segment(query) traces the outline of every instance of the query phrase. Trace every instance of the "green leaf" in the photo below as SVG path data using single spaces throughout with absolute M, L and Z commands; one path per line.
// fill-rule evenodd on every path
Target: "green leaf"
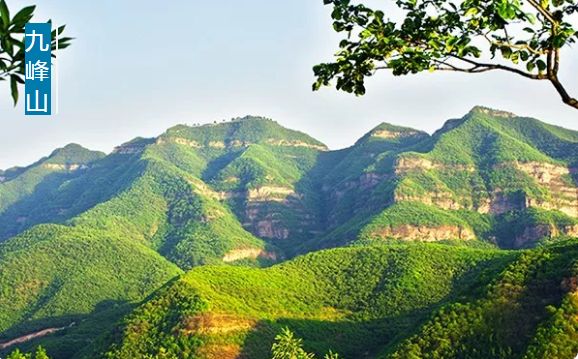
M 536 63 L 536 65 L 537 65 L 540 72 L 544 72 L 545 71 L 547 67 L 546 63 L 542 60 L 538 60 Z
M 502 56 L 506 59 L 510 59 L 512 54 L 512 49 L 508 47 L 501 47 L 500 49 Z
M 7 29 L 10 23 L 10 14 L 6 3 L 5 0 L 0 0 L 0 19 L 2 20 L 3 24 L 3 28 Z
M 466 11 L 464 15 L 465 17 L 469 17 L 477 14 L 480 11 L 477 8 L 473 7 Z
M 19 94 L 18 93 L 18 83 L 16 77 L 16 75 L 11 75 L 10 77 L 11 93 L 14 104 L 14 106 L 16 106 L 18 101 Z
M 17 13 L 14 17 L 12 21 L 12 24 L 17 27 L 22 27 L 28 22 L 29 22 L 33 15 L 36 6 L 32 5 L 34 6 L 29 6 L 24 8 Z

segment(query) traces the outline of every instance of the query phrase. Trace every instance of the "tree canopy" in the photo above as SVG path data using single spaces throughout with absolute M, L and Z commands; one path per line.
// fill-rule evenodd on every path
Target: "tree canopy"
M 577 37 L 576 29 L 578 6 L 574 0 L 398 0 L 390 2 L 399 9 L 393 9 L 393 20 L 385 16 L 387 11 L 372 8 L 360 3 L 354 3 L 350 0 L 324 0 L 324 4 L 333 6 L 332 18 L 334 30 L 343 34 L 334 62 L 320 64 L 314 67 L 316 81 L 313 86 L 314 90 L 330 85 L 335 80 L 336 89 L 359 95 L 365 94 L 365 79 L 375 74 L 378 70 L 387 69 L 397 76 L 418 73 L 424 71 L 449 71 L 469 73 L 480 73 L 499 70 L 516 74 L 529 79 L 549 81 L 566 104 L 578 110 L 578 100 L 569 94 L 559 77 L 562 49 L 574 43 Z

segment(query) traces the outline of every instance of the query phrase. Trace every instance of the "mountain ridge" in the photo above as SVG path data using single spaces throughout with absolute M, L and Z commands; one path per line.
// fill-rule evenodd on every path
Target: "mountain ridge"
M 562 242 L 564 237 L 578 237 L 578 191 L 574 153 L 578 153 L 578 133 L 503 112 L 479 107 L 457 120 L 449 120 L 434 134 L 382 122 L 348 148 L 334 151 L 303 132 L 287 129 L 267 118 L 249 117 L 199 126 L 176 125 L 155 138 L 136 138 L 118 146 L 109 154 L 87 150 L 76 144 L 65 146 L 34 165 L 10 172 L 13 176 L 0 184 L 0 283 L 19 289 L 0 291 L 0 303 L 17 303 L 9 309 L 0 310 L 0 338 L 7 339 L 52 325 L 60 327 L 71 324 L 68 319 L 82 320 L 80 325 L 66 329 L 66 353 L 80 355 L 79 348 L 94 344 L 90 326 L 98 326 L 101 333 L 111 331 L 114 323 L 167 282 L 198 267 L 222 265 L 264 267 L 317 250 L 342 246 L 419 245 L 423 242 L 437 242 L 465 253 L 470 248 L 491 251 L 534 248 Z M 83 289 L 82 283 L 96 283 Z M 117 274 L 111 274 L 111 267 L 117 268 Z

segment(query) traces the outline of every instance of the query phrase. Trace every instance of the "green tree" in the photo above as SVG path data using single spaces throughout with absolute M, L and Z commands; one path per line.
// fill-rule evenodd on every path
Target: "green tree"
M 19 349 L 16 349 L 8 355 L 7 359 L 31 359 L 31 355 L 22 353 Z
M 572 0 L 463 0 L 457 1 L 435 0 L 397 0 L 393 3 L 399 8 L 400 18 L 393 20 L 387 18 L 383 10 L 374 9 L 350 0 L 324 0 L 325 4 L 333 6 L 332 18 L 335 31 L 344 35 L 334 62 L 319 64 L 313 68 L 317 79 L 313 86 L 315 90 L 331 84 L 336 79 L 336 89 L 359 95 L 365 94 L 364 80 L 382 69 L 390 70 L 396 76 L 425 71 L 449 71 L 469 73 L 482 73 L 490 71 L 507 71 L 529 79 L 549 81 L 566 104 L 578 110 L 578 101 L 568 93 L 559 78 L 561 49 L 574 43 L 577 37 L 576 27 L 577 3 Z
M 10 81 L 11 93 L 15 105 L 17 104 L 19 93 L 18 84 L 24 84 L 25 64 L 24 34 L 25 26 L 34 16 L 35 6 L 24 7 L 12 17 L 5 0 L 0 0 L 0 81 Z M 52 41 L 51 46 L 53 51 L 57 48 L 56 37 L 56 31 L 60 35 L 63 33 L 65 26 L 63 25 L 52 31 Z M 58 44 L 58 49 L 64 49 L 69 46 L 72 38 L 68 37 L 59 37 Z
M 302 346 L 302 339 L 295 337 L 293 332 L 291 332 L 288 328 L 284 328 L 281 333 L 276 336 L 275 342 L 272 347 L 272 352 L 273 354 L 272 359 L 313 359 L 315 355 L 305 352 Z
M 307 353 L 302 347 L 302 339 L 295 337 L 294 333 L 287 328 L 284 328 L 275 338 L 275 342 L 272 347 L 272 359 L 314 359 L 315 355 L 311 353 Z M 339 355 L 331 351 L 323 357 L 325 359 L 339 359 Z
M 35 359 L 50 359 L 50 358 L 47 354 L 46 350 L 41 346 L 39 346 L 36 350 L 36 352 L 34 358 Z
M 38 346 L 34 355 L 31 353 L 23 353 L 18 349 L 16 349 L 8 355 L 7 359 L 50 359 L 45 350 L 42 346 Z

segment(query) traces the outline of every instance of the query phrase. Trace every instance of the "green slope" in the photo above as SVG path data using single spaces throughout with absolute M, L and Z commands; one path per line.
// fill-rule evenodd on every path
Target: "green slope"
M 68 326 L 72 324 L 70 336 L 59 341 L 57 348 L 48 346 L 62 357 L 66 357 L 67 353 L 87 345 L 99 333 L 93 329 L 78 335 L 78 328 L 95 327 L 103 330 L 108 327 L 133 305 L 180 272 L 178 268 L 147 247 L 129 238 L 100 230 L 53 225 L 40 225 L 0 245 L 0 280 L 2 284 L 0 294 L 0 341 L 48 328 Z M 104 316 L 107 321 L 100 322 L 94 318 Z
M 532 358 L 573 358 L 578 349 L 578 345 L 575 340 L 576 320 L 568 317 L 577 310 L 575 298 L 577 288 L 569 284 L 574 282 L 576 274 L 576 256 L 578 252 L 578 246 L 575 241 L 565 245 L 547 248 L 535 249 L 522 255 L 508 266 L 490 285 L 486 286 L 484 295 L 477 299 L 462 301 L 448 305 L 438 311 L 412 335 L 388 351 L 384 358 Z M 567 322 L 560 319 L 567 315 Z
M 108 350 L 107 358 L 142 357 L 146 355 L 189 358 L 232 358 L 238 355 L 249 358 L 268 358 L 274 335 L 286 326 L 304 339 L 305 349 L 320 355 L 331 349 L 346 358 L 380 357 L 387 358 L 548 358 L 545 353 L 557 351 L 558 358 L 572 358 L 564 355 L 577 349 L 575 339 L 576 321 L 565 322 L 576 312 L 575 289 L 575 269 L 578 244 L 574 241 L 560 246 L 546 247 L 525 252 L 510 252 L 424 244 L 361 247 L 320 251 L 268 269 L 255 269 L 228 267 L 203 267 L 195 269 L 159 292 L 129 315 L 109 339 L 114 342 Z M 547 341 L 552 338 L 556 344 Z
M 267 358 L 274 334 L 283 326 L 288 326 L 306 339 L 306 348 L 323 353 L 330 347 L 348 357 L 359 357 L 360 353 L 375 354 L 386 344 L 395 340 L 398 333 L 413 329 L 433 309 L 446 302 L 477 291 L 476 287 L 498 272 L 516 254 L 491 250 L 479 250 L 436 245 L 416 245 L 405 246 L 344 248 L 314 253 L 268 269 L 256 269 L 222 266 L 201 267 L 193 270 L 171 285 L 161 290 L 126 319 L 113 337 L 114 343 L 108 355 L 113 358 L 140 357 L 147 355 L 159 355 L 163 352 L 180 357 L 228 358 L 240 353 L 250 358 Z
M 89 150 L 75 144 L 71 144 L 56 150 L 50 155 L 27 167 L 10 169 L 0 174 L 0 221 L 2 225 L 0 231 L 0 241 L 18 233 L 22 230 L 29 227 L 28 219 L 30 210 L 34 210 L 34 203 L 41 201 L 53 191 L 67 181 L 82 175 L 96 161 L 104 157 L 103 153 Z

